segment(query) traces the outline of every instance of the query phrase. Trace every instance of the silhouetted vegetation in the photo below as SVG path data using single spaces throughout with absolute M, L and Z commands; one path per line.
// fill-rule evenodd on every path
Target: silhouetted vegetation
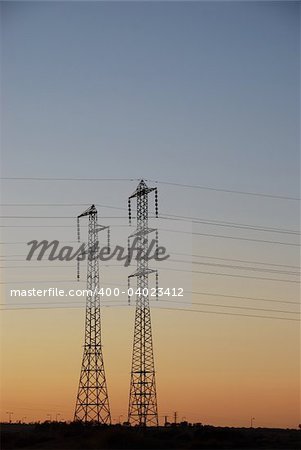
M 21 449 L 43 450 L 51 449 L 64 450 L 75 449 L 79 450 L 100 449 L 118 450 L 129 449 L 198 449 L 202 450 L 211 449 L 283 449 L 288 450 L 301 448 L 301 431 L 292 429 L 240 428 L 234 428 L 194 425 L 183 423 L 176 426 L 149 428 L 129 427 L 118 425 L 108 426 L 86 425 L 79 423 L 69 423 L 46 422 L 41 424 L 1 424 L 1 448 L 6 450 Z

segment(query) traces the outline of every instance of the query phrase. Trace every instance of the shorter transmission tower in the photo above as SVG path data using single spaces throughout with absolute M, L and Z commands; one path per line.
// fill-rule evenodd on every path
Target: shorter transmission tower
M 86 300 L 86 309 L 85 330 L 84 349 L 74 419 L 76 421 L 89 422 L 93 422 L 101 424 L 111 424 L 111 418 L 103 358 L 101 340 L 101 323 L 100 306 L 99 283 L 99 264 L 97 252 L 99 248 L 98 241 L 98 232 L 107 229 L 109 242 L 109 228 L 97 224 L 97 211 L 94 205 L 93 205 L 77 217 L 78 231 L 78 240 L 80 241 L 79 219 L 85 216 L 89 217 L 88 232 L 87 267 L 87 286 L 88 294 Z M 78 270 L 78 279 L 79 277 L 79 268 Z

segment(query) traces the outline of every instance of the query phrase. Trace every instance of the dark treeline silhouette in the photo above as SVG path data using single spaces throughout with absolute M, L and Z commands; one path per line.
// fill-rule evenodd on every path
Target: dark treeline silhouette
M 40 424 L 1 424 L 1 448 L 5 450 L 20 449 L 34 449 L 38 450 L 55 449 L 63 450 L 74 449 L 82 450 L 97 449 L 162 449 L 245 449 L 269 449 L 273 450 L 282 449 L 288 450 L 301 448 L 301 431 L 292 429 L 242 428 L 218 427 L 198 424 L 194 425 L 186 423 L 164 427 L 142 428 L 117 425 L 108 426 L 88 425 L 77 423 L 44 422 Z

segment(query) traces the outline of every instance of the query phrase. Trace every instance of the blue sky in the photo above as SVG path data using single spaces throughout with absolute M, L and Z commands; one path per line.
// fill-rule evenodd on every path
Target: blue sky
M 2 2 L 3 39 L 2 66 L 3 108 L 3 169 L 7 175 L 76 176 L 146 177 L 264 192 L 298 195 L 299 155 L 298 129 L 299 125 L 299 2 L 112 2 Z

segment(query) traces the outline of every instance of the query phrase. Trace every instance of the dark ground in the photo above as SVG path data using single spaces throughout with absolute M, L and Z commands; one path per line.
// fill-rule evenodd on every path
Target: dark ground
M 242 428 L 231 428 L 184 424 L 176 426 L 142 429 L 134 427 L 130 428 L 118 425 L 110 426 L 87 426 L 79 424 L 51 423 L 40 424 L 1 424 L 1 449 L 45 450 L 52 449 L 64 450 L 75 449 L 79 450 L 100 449 L 114 449 L 118 450 L 125 449 L 198 449 L 202 450 L 211 449 L 283 449 L 287 450 L 294 449 L 301 449 L 301 430 L 288 429 Z

